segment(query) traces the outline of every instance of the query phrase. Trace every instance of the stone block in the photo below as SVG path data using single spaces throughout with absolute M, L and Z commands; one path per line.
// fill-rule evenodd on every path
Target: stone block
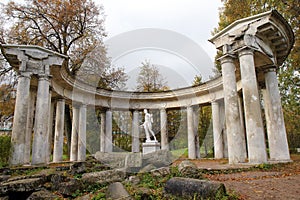
M 131 200 L 132 198 L 129 194 L 127 190 L 125 188 L 122 183 L 118 182 L 116 182 L 109 185 L 107 190 L 106 193 L 106 198 L 109 199 L 118 199 L 127 200 Z
M 168 195 L 176 196 L 185 198 L 198 199 L 215 199 L 217 195 L 218 197 L 223 196 L 227 193 L 226 192 L 224 184 L 205 180 L 201 180 L 188 178 L 184 178 L 174 177 L 167 181 L 164 190 L 165 188 L 165 193 Z
M 142 144 L 143 151 L 143 154 L 146 154 L 154 152 L 160 150 L 160 143 L 156 141 L 148 141 Z

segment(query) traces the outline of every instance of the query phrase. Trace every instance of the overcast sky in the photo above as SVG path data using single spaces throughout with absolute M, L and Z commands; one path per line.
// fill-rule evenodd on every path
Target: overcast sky
M 185 87 L 191 84 L 195 75 L 200 73 L 206 79 L 212 74 L 213 62 L 216 51 L 214 47 L 208 40 L 211 36 L 213 29 L 217 27 L 219 9 L 222 5 L 220 0 L 201 1 L 199 0 L 102 0 L 106 17 L 105 27 L 108 34 L 106 40 L 109 50 L 110 55 L 113 60 L 113 64 L 119 67 L 124 67 L 131 79 L 128 85 L 128 90 L 133 90 L 135 86 L 136 75 L 138 74 L 138 68 L 144 60 L 150 60 L 150 62 L 159 68 L 171 88 Z M 163 43 L 165 41 L 174 44 L 189 44 L 182 53 L 180 46 L 158 44 L 157 42 Z M 139 45 L 132 46 L 132 43 L 138 43 Z M 121 52 L 114 52 L 119 50 Z
M 112 57 L 113 65 L 120 67 L 124 67 L 130 78 L 128 85 L 128 90 L 134 90 L 136 86 L 135 83 L 141 62 L 148 60 L 159 69 L 171 88 L 177 88 L 191 85 L 194 75 L 201 74 L 206 81 L 212 73 L 213 61 L 216 52 L 214 46 L 207 41 L 211 36 L 213 29 L 217 27 L 219 9 L 222 5 L 221 0 L 121 0 L 94 0 L 98 3 L 103 5 L 106 17 L 105 26 L 108 36 L 105 40 L 108 47 L 110 57 Z M 5 3 L 9 0 L 0 0 Z M 21 2 L 24 0 L 15 0 Z

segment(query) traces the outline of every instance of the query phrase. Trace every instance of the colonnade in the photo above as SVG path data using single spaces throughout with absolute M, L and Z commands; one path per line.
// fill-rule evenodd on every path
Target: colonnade
M 269 160 L 278 161 L 289 161 L 290 157 L 283 115 L 276 71 L 287 57 L 294 43 L 294 37 L 291 28 L 280 14 L 274 10 L 236 21 L 209 40 L 224 54 L 219 59 L 221 64 L 222 76 L 198 86 L 157 93 L 146 93 L 115 91 L 110 91 L 103 89 L 98 89 L 76 80 L 63 64 L 67 57 L 41 47 L 21 45 L 3 45 L 9 62 L 19 74 L 12 134 L 12 152 L 10 160 L 11 165 L 17 165 L 28 164 L 31 159 L 31 164 L 45 164 L 50 162 L 51 146 L 53 146 L 53 162 L 62 162 L 65 104 L 72 104 L 72 125 L 70 161 L 84 161 L 86 157 L 86 132 L 87 106 L 102 107 L 100 133 L 100 152 L 113 152 L 112 129 L 112 109 L 132 110 L 132 152 L 140 152 L 139 111 L 145 109 L 160 110 L 160 117 L 161 149 L 169 149 L 167 122 L 167 109 L 186 108 L 187 116 L 188 155 L 190 159 L 200 158 L 200 152 L 198 130 L 199 115 L 197 111 L 199 106 L 211 104 L 212 112 L 214 147 L 214 155 L 217 159 L 227 157 L 230 164 L 243 163 L 247 161 L 252 164 L 265 163 Z M 266 122 L 266 135 L 263 123 L 262 104 L 264 109 Z M 34 142 L 31 144 L 32 133 Z M 54 137 L 52 135 L 54 123 Z M 269 147 L 269 155 L 266 153 Z

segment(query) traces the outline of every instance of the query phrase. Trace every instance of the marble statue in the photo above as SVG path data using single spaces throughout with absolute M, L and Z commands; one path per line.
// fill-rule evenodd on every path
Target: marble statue
M 145 119 L 144 123 L 140 126 L 143 126 L 145 130 L 146 138 L 146 142 L 150 142 L 151 140 L 149 132 L 150 134 L 151 132 L 151 134 L 154 138 L 154 141 L 157 141 L 154 133 L 152 129 L 153 118 L 152 114 L 148 113 L 147 109 L 144 109 Z

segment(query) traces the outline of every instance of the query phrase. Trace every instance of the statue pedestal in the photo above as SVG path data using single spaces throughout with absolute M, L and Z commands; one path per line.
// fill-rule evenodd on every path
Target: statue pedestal
M 160 150 L 160 143 L 156 141 L 146 141 L 146 142 L 142 144 L 143 150 L 143 154 L 145 154 L 153 152 Z

